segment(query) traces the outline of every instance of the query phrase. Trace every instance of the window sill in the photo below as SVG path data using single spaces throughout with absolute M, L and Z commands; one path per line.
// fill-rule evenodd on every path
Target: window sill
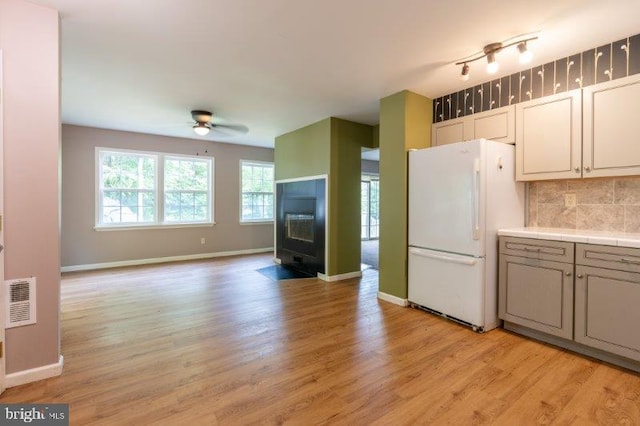
M 267 220 L 261 221 L 257 220 L 259 221 L 240 221 L 239 224 L 242 225 L 273 225 L 274 221 L 275 220 Z
M 124 231 L 131 230 L 162 229 L 191 228 L 196 227 L 213 227 L 217 222 L 200 222 L 198 223 L 170 224 L 162 225 L 158 224 L 142 225 L 133 225 L 111 226 L 103 226 L 105 225 L 94 226 L 94 230 L 99 232 L 108 231 Z

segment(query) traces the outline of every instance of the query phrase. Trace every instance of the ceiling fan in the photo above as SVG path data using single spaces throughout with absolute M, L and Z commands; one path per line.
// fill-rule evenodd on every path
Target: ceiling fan
M 193 129 L 195 133 L 201 136 L 206 136 L 212 129 L 218 136 L 229 137 L 239 136 L 248 133 L 248 127 L 243 125 L 223 123 L 221 119 L 216 119 L 216 122 L 213 122 L 213 115 L 211 112 L 203 110 L 192 110 L 191 113 L 192 118 L 195 122 Z

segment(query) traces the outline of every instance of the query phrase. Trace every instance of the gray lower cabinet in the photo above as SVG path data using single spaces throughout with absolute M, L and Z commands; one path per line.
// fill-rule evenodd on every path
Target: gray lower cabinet
M 576 256 L 575 305 L 575 341 L 585 345 L 635 360 L 640 362 L 640 333 L 637 328 L 640 323 L 640 273 L 640 250 L 614 247 L 581 244 L 577 244 Z
M 640 371 L 640 333 L 636 328 L 640 323 L 640 249 L 509 237 L 501 237 L 499 263 L 499 317 L 505 321 L 505 328 Z
M 504 320 L 553 335 L 569 339 L 573 338 L 573 244 L 569 243 L 523 239 L 502 238 L 500 247 L 499 284 L 499 317 Z M 555 258 L 562 261 L 545 260 L 550 258 Z M 516 256 L 507 253 L 521 254 Z

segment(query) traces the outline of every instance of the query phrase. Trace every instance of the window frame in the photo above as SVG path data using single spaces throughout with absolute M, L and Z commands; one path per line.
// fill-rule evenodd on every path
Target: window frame
M 162 207 L 161 211 L 162 217 L 162 224 L 166 226 L 198 224 L 209 224 L 213 223 L 213 204 L 214 189 L 213 185 L 214 165 L 214 157 L 197 156 L 180 154 L 162 154 Z M 207 162 L 209 166 L 209 178 L 207 181 L 207 189 L 206 191 L 208 195 L 207 214 L 208 218 L 204 221 L 166 221 L 165 218 L 166 211 L 165 206 L 165 197 L 166 193 L 165 176 L 166 168 L 165 170 L 166 161 L 174 159 L 177 160 L 188 159 L 192 159 L 196 161 Z M 200 190 L 196 192 L 201 192 Z
M 275 166 L 274 162 L 258 160 L 251 160 L 241 159 L 239 162 L 239 216 L 239 223 L 242 225 L 249 225 L 272 224 L 274 223 L 276 206 L 275 199 L 276 201 L 275 186 Z M 271 166 L 274 171 L 271 194 L 273 198 L 273 210 L 271 219 L 262 218 L 258 219 L 244 219 L 243 216 L 243 165 Z
M 161 229 L 191 227 L 206 227 L 215 225 L 214 215 L 215 195 L 215 158 L 211 156 L 189 155 L 183 154 L 158 152 L 120 148 L 102 147 L 96 147 L 94 165 L 95 172 L 94 193 L 95 208 L 94 230 L 99 231 L 131 230 L 138 229 Z M 103 153 L 108 153 L 152 157 L 155 162 L 154 188 L 153 192 L 156 202 L 154 207 L 155 221 L 151 222 L 102 223 L 103 206 L 102 194 L 104 190 L 102 186 L 102 163 L 101 158 Z M 166 159 L 192 159 L 200 161 L 206 160 L 209 165 L 208 194 L 208 219 L 204 221 L 173 221 L 169 222 L 164 220 L 165 210 L 164 206 L 165 196 L 165 163 Z

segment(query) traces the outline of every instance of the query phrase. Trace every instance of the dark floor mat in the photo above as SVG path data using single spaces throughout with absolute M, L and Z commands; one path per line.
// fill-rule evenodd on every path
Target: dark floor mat
M 299 279 L 302 278 L 313 278 L 313 276 L 307 273 L 303 272 L 281 265 L 273 265 L 256 270 L 263 275 L 273 280 Z

